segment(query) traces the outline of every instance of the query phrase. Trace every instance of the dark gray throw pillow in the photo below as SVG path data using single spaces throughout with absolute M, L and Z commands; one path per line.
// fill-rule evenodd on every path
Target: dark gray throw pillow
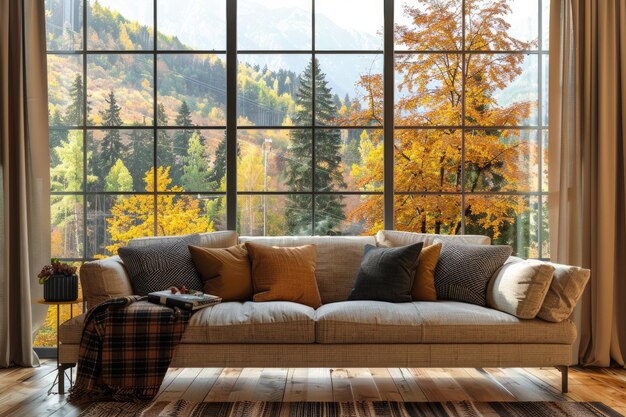
M 437 294 L 437 299 L 443 299 L 459 301 L 483 306 L 487 306 L 486 295 L 489 281 L 493 275 L 504 263 L 512 253 L 512 247 L 503 245 L 468 245 L 444 243 L 440 255 L 435 271 L 435 286 Z
M 189 289 L 202 290 L 203 284 L 193 262 L 188 245 L 199 245 L 200 237 L 197 233 L 175 239 L 171 239 L 161 242 L 157 242 L 141 247 L 123 247 L 118 249 L 118 253 L 128 272 L 135 295 L 146 295 L 151 292 L 164 290 L 173 286 L 180 287 L 185 284 Z
M 423 244 L 423 242 L 410 245 L 392 248 L 378 247 L 371 245 L 365 245 L 364 253 L 354 286 L 349 296 L 348 300 L 372 300 L 392 302 L 412 302 L 411 291 L 418 260 Z

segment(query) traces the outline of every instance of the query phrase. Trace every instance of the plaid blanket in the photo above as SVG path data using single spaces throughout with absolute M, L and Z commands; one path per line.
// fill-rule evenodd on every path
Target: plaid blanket
M 190 312 L 150 303 L 145 301 L 147 297 L 129 296 L 109 300 L 94 308 L 87 315 L 80 345 L 76 382 L 70 391 L 69 401 L 77 403 L 88 401 L 126 401 L 151 399 L 157 394 L 177 346 L 189 320 Z

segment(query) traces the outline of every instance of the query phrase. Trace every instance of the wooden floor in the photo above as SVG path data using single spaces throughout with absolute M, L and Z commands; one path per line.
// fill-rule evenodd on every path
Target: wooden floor
M 379 400 L 402 401 L 456 401 L 461 400 L 484 401 L 600 401 L 626 416 L 626 370 L 612 369 L 570 369 L 570 394 L 560 394 L 560 372 L 551 368 L 477 369 L 367 368 L 338 369 L 320 368 L 313 369 L 235 368 L 175 368 L 168 372 L 157 400 L 224 401 L 253 400 L 276 401 L 356 401 Z M 0 370 L 0 416 L 76 416 L 81 410 L 67 403 L 66 396 L 46 394 L 55 377 L 54 362 L 48 361 L 38 368 L 12 368 Z

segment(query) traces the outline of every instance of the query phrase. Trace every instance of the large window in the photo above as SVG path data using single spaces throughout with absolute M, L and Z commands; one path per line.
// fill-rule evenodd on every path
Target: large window
M 394 4 L 384 0 L 186 0 L 46 0 L 52 197 L 52 255 L 74 263 L 112 255 L 131 238 L 143 236 L 180 234 L 234 228 L 244 235 L 372 234 L 383 228 L 433 233 L 478 233 L 491 235 L 495 242 L 513 245 L 516 255 L 537 258 L 548 258 L 546 205 L 547 51 L 548 0 L 395 0 Z

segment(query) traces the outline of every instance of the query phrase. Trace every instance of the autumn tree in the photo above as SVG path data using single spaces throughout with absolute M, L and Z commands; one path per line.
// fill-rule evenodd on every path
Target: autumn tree
M 126 167 L 121 159 L 118 159 L 111 169 L 109 173 L 105 179 L 105 191 L 133 191 L 133 179 L 130 172 Z
M 169 168 L 159 167 L 156 172 L 156 191 L 160 192 L 156 198 L 156 209 L 154 195 L 144 195 L 122 196 L 117 197 L 111 209 L 110 216 L 106 219 L 111 240 L 111 244 L 106 247 L 110 254 L 116 254 L 118 248 L 125 245 L 131 239 L 144 236 L 152 236 L 156 230 L 159 235 L 180 235 L 194 233 L 210 232 L 214 230 L 213 223 L 203 214 L 198 200 L 186 195 L 173 195 L 184 190 L 180 187 L 172 184 L 172 180 L 169 176 Z M 152 193 L 155 191 L 155 173 L 152 169 L 145 174 L 145 191 Z M 157 223 L 155 228 L 155 210 L 156 212 Z
M 315 139 L 315 169 L 313 173 L 311 162 L 313 157 L 310 131 L 299 129 L 291 131 L 288 152 L 290 156 L 286 166 L 286 185 L 293 191 L 305 191 L 311 187 L 311 178 L 316 191 L 331 192 L 345 187 L 341 162 L 341 137 L 338 129 L 317 129 Z M 310 124 L 314 113 L 317 125 L 333 125 L 337 118 L 337 110 L 334 97 L 317 60 L 313 59 L 301 75 L 299 81 L 299 88 L 296 94 L 296 112 L 294 120 L 296 125 Z M 342 196 L 336 195 L 324 195 L 317 198 L 315 226 L 314 235 L 322 235 L 331 234 L 344 219 Z M 285 213 L 288 234 L 302 234 L 311 229 L 312 220 L 311 199 L 310 195 L 289 195 L 286 202 Z M 315 83 L 315 101 L 312 96 L 313 92 L 312 87 Z M 315 103 L 315 112 L 312 111 Z
M 483 191 L 521 191 L 529 189 L 529 178 L 525 168 L 530 162 L 528 142 L 523 140 L 519 131 L 503 129 L 478 129 L 465 131 L 464 144 L 460 125 L 501 126 L 521 125 L 534 109 L 530 101 L 517 101 L 506 105 L 497 101 L 496 92 L 505 88 L 522 73 L 524 54 L 466 54 L 442 53 L 397 55 L 396 63 L 398 89 L 395 113 L 395 125 L 431 127 L 427 129 L 396 129 L 394 140 L 395 166 L 395 191 L 416 193 L 395 196 L 395 214 L 396 228 L 413 231 L 456 234 L 461 232 L 461 215 L 466 216 L 468 231 L 489 234 L 498 240 L 499 234 L 526 208 L 516 196 L 504 195 L 492 197 L 472 193 Z M 453 0 L 420 0 L 413 6 L 405 6 L 403 12 L 411 23 L 396 26 L 396 41 L 406 50 L 452 51 L 523 50 L 532 46 L 509 35 L 505 17 L 512 11 L 506 1 L 482 2 L 475 0 L 465 0 L 466 33 L 463 39 L 461 2 Z M 358 101 L 368 104 L 359 111 L 352 112 L 350 123 L 382 124 L 383 87 L 381 74 L 363 74 L 358 83 L 364 92 Z M 382 170 L 375 169 L 380 160 L 362 154 L 363 166 L 352 170 L 359 183 L 382 183 Z M 370 228 L 381 215 L 377 207 L 362 207 L 350 214 L 352 218 L 365 221 Z M 382 152 L 382 138 L 373 137 L 376 146 L 368 152 Z M 462 208 L 459 194 L 463 187 L 468 194 Z

